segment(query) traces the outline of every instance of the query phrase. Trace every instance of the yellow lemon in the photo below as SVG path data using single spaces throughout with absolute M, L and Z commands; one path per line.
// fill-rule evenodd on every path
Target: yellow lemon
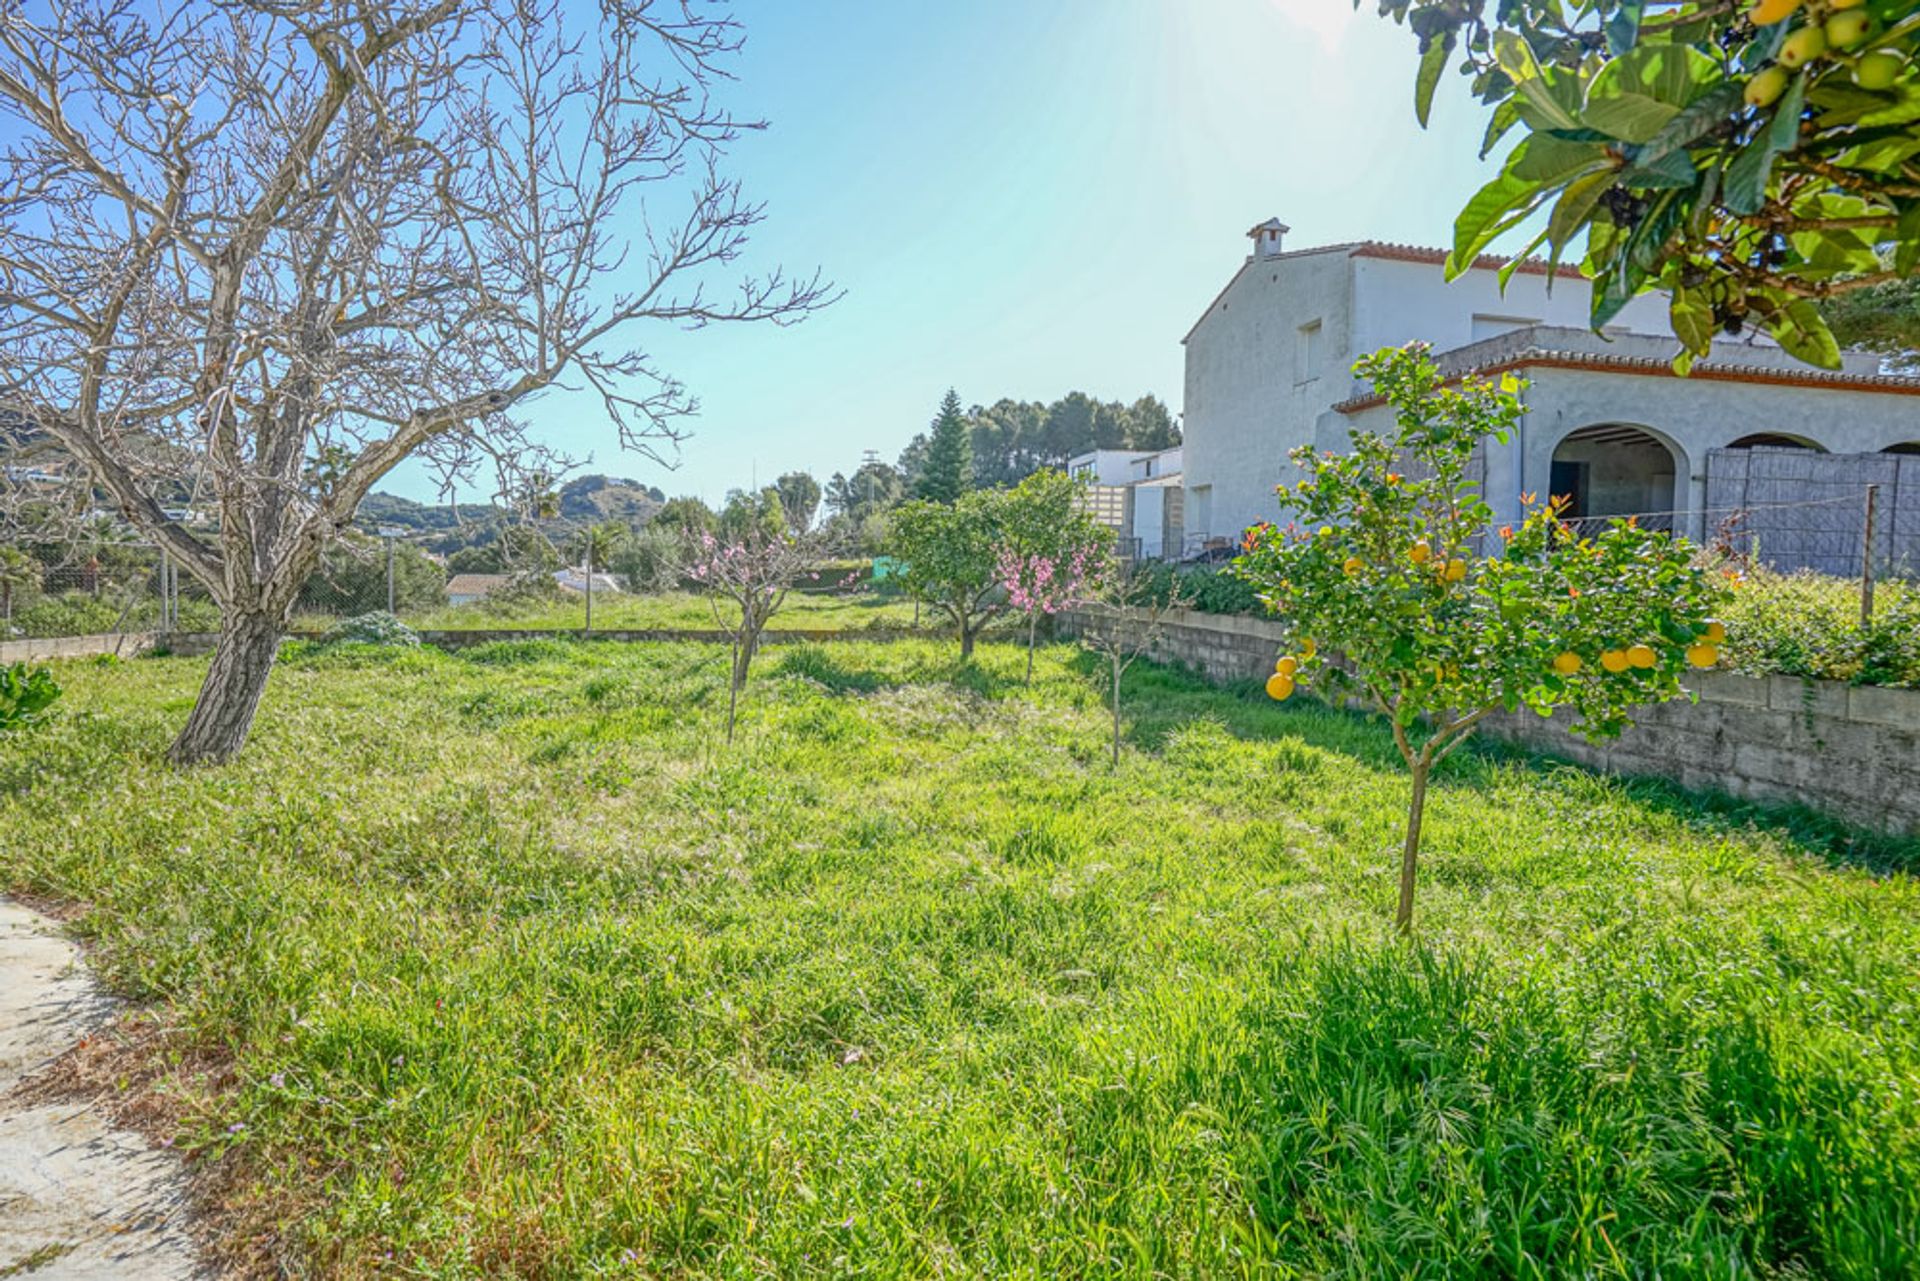
M 1301 653 L 1303 657 L 1310 659 L 1317 653 L 1317 644 L 1315 640 L 1309 637 L 1304 639 L 1301 643 Z
M 1284 701 L 1292 695 L 1295 689 L 1295 684 L 1291 676 L 1276 673 L 1266 681 L 1265 689 L 1270 698 L 1276 701 Z
M 1608 649 L 1601 654 L 1600 661 L 1603 668 L 1610 673 L 1616 674 L 1626 671 L 1630 665 L 1626 652 L 1618 649 Z
M 1299 662 L 1293 655 L 1285 655 L 1278 659 L 1275 669 L 1276 674 L 1288 677 L 1292 677 L 1298 672 Z
M 1555 671 L 1562 675 L 1568 676 L 1576 674 L 1583 668 L 1583 661 L 1579 655 L 1571 651 L 1565 651 L 1556 656 L 1553 660 L 1552 664 Z
M 1424 564 L 1431 558 L 1432 552 L 1431 546 L 1424 540 L 1413 544 L 1409 550 L 1409 558 L 1416 564 Z
M 1356 576 L 1364 570 L 1364 563 L 1357 557 L 1349 556 L 1343 564 L 1343 570 L 1349 576 Z
M 1449 561 L 1445 568 L 1445 577 L 1447 582 L 1454 583 L 1463 581 L 1467 575 L 1467 566 L 1465 560 L 1456 558 Z
M 1687 661 L 1693 666 L 1702 669 L 1714 667 L 1719 660 L 1720 652 L 1716 646 L 1709 644 L 1698 644 L 1688 648 L 1686 652 Z
M 1757 25 L 1771 25 L 1787 18 L 1801 7 L 1802 0 L 1760 0 L 1749 12 L 1750 19 Z
M 1706 642 L 1713 645 L 1723 644 L 1726 638 L 1726 630 L 1724 624 L 1717 620 L 1708 620 L 1703 634 Z
M 1649 669 L 1655 666 L 1657 659 L 1656 653 L 1650 646 L 1643 644 L 1638 644 L 1629 648 L 1626 653 L 1627 660 L 1632 667 L 1640 669 Z

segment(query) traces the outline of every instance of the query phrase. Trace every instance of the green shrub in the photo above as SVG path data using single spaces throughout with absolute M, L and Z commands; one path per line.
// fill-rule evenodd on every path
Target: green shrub
M 414 647 L 420 644 L 418 635 L 395 616 L 384 611 L 373 611 L 340 622 L 323 634 L 320 640 L 323 645 L 353 643 L 374 645 Z
M 1732 669 L 1755 676 L 1774 673 L 1863 684 L 1920 687 L 1920 592 L 1903 583 L 1881 584 L 1872 625 L 1862 628 L 1859 616 L 1859 586 L 1854 581 L 1806 572 L 1785 575 L 1757 570 L 1726 608 L 1727 660 Z
M 1262 615 L 1266 612 L 1251 586 L 1223 568 L 1179 568 L 1163 565 L 1156 565 L 1147 570 L 1149 598 L 1164 605 L 1177 581 L 1187 608 L 1206 613 L 1229 615 Z
M 28 668 L 25 663 L 15 663 L 9 668 L 0 668 L 0 732 L 7 732 L 32 726 L 42 720 L 52 704 L 60 698 L 63 691 L 46 668 Z

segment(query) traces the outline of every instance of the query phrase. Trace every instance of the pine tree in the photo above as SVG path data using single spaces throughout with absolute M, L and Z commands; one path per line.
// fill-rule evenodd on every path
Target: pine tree
M 931 426 L 924 466 L 915 485 L 915 497 L 942 503 L 952 503 L 971 488 L 972 470 L 970 434 L 957 392 L 949 389 Z

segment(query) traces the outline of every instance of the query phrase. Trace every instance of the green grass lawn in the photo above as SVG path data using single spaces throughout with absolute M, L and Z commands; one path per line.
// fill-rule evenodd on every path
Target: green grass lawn
M 70 690 L 59 720 L 0 756 L 0 885 L 85 905 L 78 927 L 114 985 L 165 1010 L 175 1052 L 231 1061 L 185 1098 L 179 1142 L 222 1170 L 221 1195 L 302 1270 L 346 1275 L 606 1277 L 926 1276 L 1913 1276 L 1920 1254 L 1920 907 L 1915 850 L 1491 752 L 1449 760 L 1430 803 L 1417 947 L 1388 937 L 1404 780 L 1385 733 L 1365 721 L 1136 667 L 1126 759 L 1111 772 L 1093 670 L 1069 647 L 1048 648 L 1029 692 L 1017 647 L 989 645 L 968 669 L 933 641 L 778 648 L 764 656 L 734 749 L 719 746 L 725 655 L 714 647 L 525 641 L 447 653 L 295 650 L 277 671 L 252 743 L 236 765 L 179 775 L 161 761 L 204 667 L 184 658 L 58 668 Z
M 771 624 L 774 629 L 856 630 L 866 628 L 906 628 L 913 624 L 917 613 L 912 602 L 902 597 L 864 593 L 847 596 L 793 592 Z M 595 630 L 642 629 L 712 629 L 717 625 L 707 597 L 684 592 L 662 594 L 597 596 L 594 603 Z M 585 598 L 572 595 L 550 606 L 503 613 L 476 604 L 405 615 L 403 620 L 415 628 L 457 630 L 488 629 L 545 630 L 581 628 L 585 621 Z

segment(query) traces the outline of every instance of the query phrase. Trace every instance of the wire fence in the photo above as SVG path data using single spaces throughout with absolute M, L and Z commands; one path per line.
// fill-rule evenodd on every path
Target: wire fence
M 614 567 L 554 564 L 552 558 L 531 559 L 490 572 L 450 572 L 444 563 L 401 539 L 354 539 L 335 544 L 299 592 L 290 624 L 295 633 L 322 633 L 339 622 L 370 613 L 388 611 L 415 628 L 448 631 L 486 631 L 506 628 L 580 631 L 659 626 L 658 593 L 684 586 L 674 566 L 640 564 L 625 556 Z M 134 541 L 102 540 L 59 544 L 0 543 L 0 639 L 50 639 L 83 636 L 215 632 L 220 627 L 220 611 L 205 588 L 158 545 Z M 876 590 L 870 561 L 825 560 L 792 588 L 800 596 L 848 596 Z

